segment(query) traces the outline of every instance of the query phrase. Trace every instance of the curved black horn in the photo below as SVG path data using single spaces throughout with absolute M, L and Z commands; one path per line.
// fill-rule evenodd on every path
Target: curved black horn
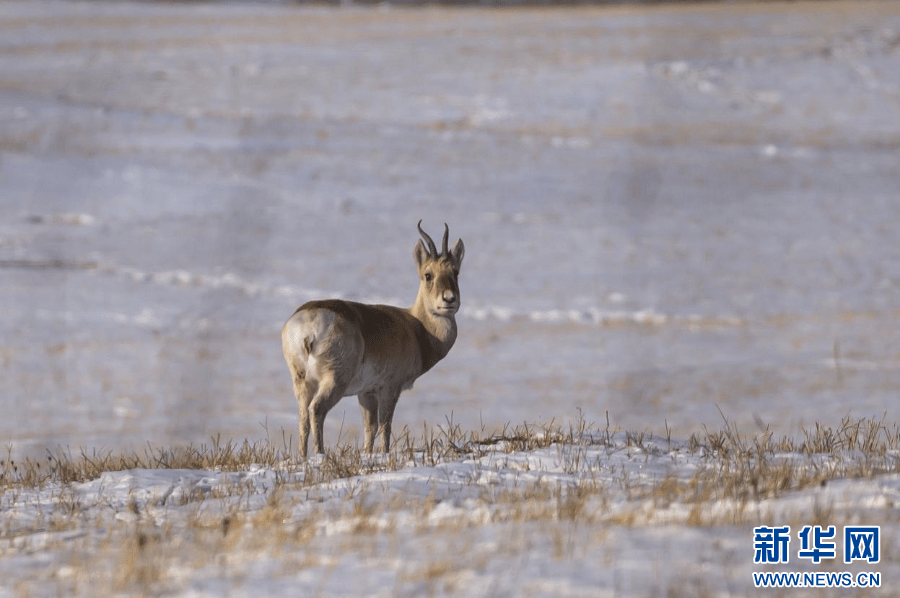
M 443 236 L 442 245 L 442 250 L 441 255 L 447 255 L 448 253 L 449 228 L 445 222 L 445 231 Z
M 418 230 L 424 241 L 425 241 L 430 253 L 434 258 L 438 257 L 436 247 L 433 241 L 429 235 L 422 230 L 421 225 L 421 219 L 417 226 Z

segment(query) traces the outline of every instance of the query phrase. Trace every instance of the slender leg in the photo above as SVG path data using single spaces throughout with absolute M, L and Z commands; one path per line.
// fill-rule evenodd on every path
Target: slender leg
M 372 453 L 373 449 L 375 436 L 377 432 L 378 404 L 377 394 L 370 392 L 358 395 L 358 399 L 363 417 L 364 431 L 365 436 L 364 443 L 364 447 L 367 452 Z
M 308 455 L 308 439 L 310 431 L 310 424 L 308 407 L 300 403 L 299 410 L 299 424 L 298 447 L 301 457 L 306 458 Z
M 324 421 L 327 414 L 339 401 L 343 397 L 342 388 L 337 388 L 333 375 L 326 375 L 319 381 L 317 390 L 309 405 L 308 411 L 309 415 L 312 420 L 312 434 L 316 452 L 319 454 L 324 454 Z
M 310 398 L 314 393 L 313 384 L 305 379 L 305 373 L 291 365 L 294 391 L 299 409 L 299 425 L 298 448 L 300 454 L 303 458 L 307 458 L 308 438 L 310 429 L 309 414 L 308 410 Z
M 391 389 L 379 395 L 378 408 L 378 420 L 379 432 L 381 435 L 381 442 L 382 452 L 386 453 L 389 452 L 391 439 L 392 427 L 392 420 L 394 412 L 400 393 L 400 389 Z

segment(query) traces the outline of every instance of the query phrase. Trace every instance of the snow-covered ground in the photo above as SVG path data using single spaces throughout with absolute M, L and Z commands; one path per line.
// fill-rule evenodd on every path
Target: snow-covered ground
M 739 461 L 674 440 L 593 431 L 556 442 L 516 449 L 514 440 L 465 446 L 464 454 L 441 458 L 419 450 L 406 465 L 363 456 L 359 474 L 316 482 L 328 467 L 327 459 L 265 467 L 252 465 L 238 472 L 185 469 L 136 469 L 106 473 L 88 482 L 6 491 L 0 500 L 4 521 L 0 566 L 7 595 L 49 595 L 322 596 L 744 596 L 754 589 L 752 573 L 795 573 L 824 576 L 850 574 L 853 584 L 877 574 L 879 589 L 855 589 L 856 595 L 891 595 L 898 574 L 895 503 L 900 496 L 900 475 L 845 480 L 840 472 L 854 472 L 873 457 L 840 450 L 829 454 L 765 453 L 772 468 L 755 489 L 749 484 L 757 465 L 747 468 L 746 491 L 730 492 Z M 787 564 L 754 564 L 756 525 L 789 525 L 793 531 Z M 879 562 L 860 560 L 844 565 L 844 527 L 880 524 Z M 816 564 L 802 557 L 798 534 L 805 525 L 836 526 L 835 557 Z M 813 469 L 825 480 L 799 491 L 769 492 L 774 470 L 787 463 L 796 478 Z M 788 595 L 847 595 L 848 589 L 793 588 Z M 900 450 L 878 462 L 897 464 Z
M 118 451 L 206 442 L 214 435 L 252 441 L 293 436 L 298 416 L 278 338 L 281 325 L 299 303 L 326 295 L 408 305 L 417 287 L 412 258 L 418 220 L 435 235 L 444 221 L 466 244 L 459 340 L 448 357 L 400 398 L 394 424 L 414 431 L 452 419 L 465 430 L 500 430 L 505 424 L 611 420 L 616 429 L 680 439 L 720 427 L 723 413 L 741 432 L 796 436 L 817 422 L 833 425 L 845 414 L 895 421 L 900 377 L 900 254 L 895 223 L 900 221 L 900 4 L 891 1 L 518 10 L 307 7 L 296 5 L 3 1 L 0 5 L 0 436 L 17 459 L 65 447 Z M 215 563 L 180 578 L 209 593 L 252 592 L 301 587 L 311 595 L 357 593 L 350 579 L 404 593 L 545 594 L 675 595 L 746 594 L 750 528 L 778 519 L 743 517 L 741 525 L 611 524 L 608 517 L 504 523 L 494 516 L 450 534 L 439 524 L 404 525 L 403 492 L 433 492 L 447 518 L 491 508 L 492 490 L 529 479 L 501 473 L 499 487 L 478 477 L 457 497 L 453 472 L 490 470 L 496 463 L 454 462 L 352 482 L 375 487 L 398 514 L 393 535 L 371 535 L 362 549 L 330 514 L 309 540 L 325 557 L 296 573 L 284 559 Z M 5 552 L 1 567 L 13 578 L 64 574 L 80 542 L 115 553 L 128 525 L 88 507 L 96 528 L 46 531 Z M 762 505 L 760 513 L 780 513 L 780 505 L 834 504 L 849 520 L 882 525 L 886 576 L 895 568 L 894 478 L 830 483 L 820 504 L 812 489 Z M 126 496 L 231 473 L 113 473 L 78 488 L 44 488 L 14 504 L 59 504 L 61 493 L 115 511 Z M 326 421 L 326 444 L 356 443 L 361 420 L 354 399 L 345 399 Z M 467 571 L 455 587 L 429 587 L 416 564 L 443 568 L 456 561 Z M 4 503 L 2 535 L 11 539 L 10 522 L 42 516 L 43 510 Z M 695 466 L 664 451 L 647 461 L 682 478 Z M 288 530 L 295 530 L 308 506 L 305 486 L 289 497 Z M 515 456 L 566 488 L 546 453 Z M 195 513 L 164 504 L 156 521 L 163 530 Z M 605 446 L 590 449 L 599 469 L 615 466 L 617 451 Z M 342 505 L 347 490 L 330 486 L 313 492 L 327 505 Z M 636 508 L 632 499 L 613 496 L 605 514 Z M 251 486 L 285 474 L 276 467 L 255 472 Z M 392 564 L 373 560 L 384 548 Z M 556 550 L 553 538 L 574 538 Z

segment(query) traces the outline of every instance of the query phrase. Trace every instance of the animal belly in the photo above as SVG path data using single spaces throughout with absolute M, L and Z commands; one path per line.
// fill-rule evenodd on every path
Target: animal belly
M 379 373 L 381 373 L 380 369 L 369 363 L 364 363 L 350 382 L 345 393 L 347 395 L 358 395 L 365 392 L 371 391 L 383 386 L 384 381 L 380 379 Z
M 380 389 L 386 387 L 392 387 L 404 390 L 411 388 L 415 379 L 414 377 L 398 375 L 395 363 L 383 363 L 373 360 L 366 360 L 348 385 L 345 396 L 355 395 Z

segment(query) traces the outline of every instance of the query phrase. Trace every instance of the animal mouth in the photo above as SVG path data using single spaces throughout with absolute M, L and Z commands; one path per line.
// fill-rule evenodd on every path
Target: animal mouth
M 457 304 L 451 305 L 439 306 L 435 308 L 433 314 L 446 317 L 454 315 L 458 311 L 459 305 Z

